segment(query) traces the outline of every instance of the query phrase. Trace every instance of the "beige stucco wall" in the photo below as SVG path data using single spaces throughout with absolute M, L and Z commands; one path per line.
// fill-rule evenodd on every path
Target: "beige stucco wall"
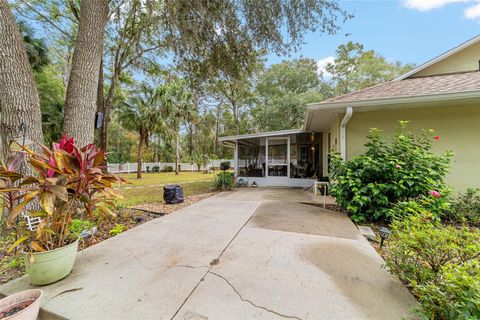
M 324 131 L 323 138 L 323 175 L 328 177 L 328 155 L 330 151 L 340 152 L 340 142 L 339 131 L 341 119 L 343 118 L 344 114 L 339 114 L 337 118 L 333 121 L 331 125 L 328 129 Z M 328 132 L 331 136 L 331 141 L 330 146 L 328 143 Z
M 388 110 L 365 112 L 354 112 L 352 117 L 347 126 L 347 155 L 348 159 L 365 151 L 364 143 L 370 128 L 379 128 L 387 134 L 392 134 L 399 119 L 412 121 L 409 126 L 414 133 L 420 133 L 422 129 L 434 129 L 441 139 L 434 141 L 434 151 L 441 153 L 447 150 L 453 151 L 455 155 L 453 159 L 451 171 L 447 178 L 447 182 L 457 191 L 463 191 L 469 187 L 480 187 L 480 105 L 470 106 L 453 105 L 448 107 L 436 107 L 409 109 Z
M 468 47 L 460 51 L 441 61 L 436 63 L 417 73 L 412 77 L 422 76 L 426 76 L 440 74 L 479 70 L 480 50 L 480 42 Z

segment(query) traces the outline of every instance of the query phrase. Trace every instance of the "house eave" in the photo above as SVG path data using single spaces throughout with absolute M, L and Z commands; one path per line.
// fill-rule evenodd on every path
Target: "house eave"
M 286 135 L 295 134 L 303 132 L 303 130 L 301 129 L 290 129 L 288 130 L 273 131 L 267 132 L 258 133 L 239 135 L 229 136 L 219 137 L 218 139 L 220 142 L 233 141 L 244 139 L 256 138 L 265 137 L 281 136 Z
M 303 130 L 308 131 L 312 120 L 312 115 L 314 111 L 321 111 L 321 110 L 338 113 L 344 113 L 347 107 L 355 108 L 356 112 L 369 111 L 373 109 L 378 110 L 387 109 L 392 107 L 399 108 L 411 108 L 412 105 L 424 103 L 436 103 L 450 101 L 459 101 L 473 99 L 480 99 L 480 90 L 474 90 L 472 91 L 468 91 L 452 93 L 423 95 L 413 96 L 392 97 L 376 99 L 370 99 L 324 103 L 312 103 L 307 105 L 307 109 L 305 116 L 304 126 Z
M 353 107 L 376 106 L 399 104 L 407 104 L 423 102 L 429 102 L 457 100 L 476 98 L 480 98 L 480 90 L 474 90 L 470 91 L 467 91 L 451 93 L 435 94 L 412 96 L 389 97 L 385 98 L 344 101 L 325 103 L 312 103 L 307 105 L 307 111 L 316 110 L 327 109 L 344 108 L 349 106 Z

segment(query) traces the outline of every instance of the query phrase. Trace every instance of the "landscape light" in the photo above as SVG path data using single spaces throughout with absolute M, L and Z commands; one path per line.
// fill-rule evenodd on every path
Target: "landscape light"
M 384 241 L 384 240 L 388 239 L 391 234 L 391 232 L 388 228 L 384 227 L 381 227 L 379 230 L 380 235 L 381 239 L 380 247 L 383 247 Z

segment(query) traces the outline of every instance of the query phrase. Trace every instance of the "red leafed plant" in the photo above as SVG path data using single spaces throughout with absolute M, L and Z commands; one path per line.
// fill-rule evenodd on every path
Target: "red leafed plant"
M 18 239 L 9 250 L 17 247 L 30 252 L 38 252 L 60 248 L 76 240 L 74 236 L 70 234 L 70 225 L 73 218 L 94 219 L 96 214 L 105 214 L 116 215 L 108 208 L 114 205 L 113 201 L 120 196 L 112 189 L 115 184 L 124 182 L 124 180 L 111 174 L 102 172 L 101 165 L 104 159 L 104 152 L 91 144 L 81 148 L 76 147 L 73 138 L 69 139 L 64 135 L 59 144 L 54 144 L 52 149 L 41 146 L 42 152 L 36 152 L 23 146 L 21 152 L 16 152 L 9 157 L 6 164 L 2 163 L 0 170 L 0 191 L 7 214 L 7 226 L 14 227 L 19 235 Z M 22 212 L 32 217 L 40 217 L 41 221 L 35 231 L 29 231 L 25 226 L 23 219 L 18 219 Z M 35 175 L 25 175 L 18 171 L 19 165 L 25 161 L 33 170 Z

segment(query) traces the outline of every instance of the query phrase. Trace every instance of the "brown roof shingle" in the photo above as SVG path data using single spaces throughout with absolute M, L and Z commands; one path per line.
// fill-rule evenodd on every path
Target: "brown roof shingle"
M 395 81 L 391 81 L 386 83 L 371 87 L 352 93 L 343 95 L 323 101 L 321 104 L 326 103 L 334 103 L 360 101 L 378 99 L 382 99 L 419 96 L 437 94 L 441 94 L 456 93 L 472 91 L 480 91 L 480 71 L 469 72 L 454 74 L 438 75 L 427 77 L 408 78 L 403 80 Z

